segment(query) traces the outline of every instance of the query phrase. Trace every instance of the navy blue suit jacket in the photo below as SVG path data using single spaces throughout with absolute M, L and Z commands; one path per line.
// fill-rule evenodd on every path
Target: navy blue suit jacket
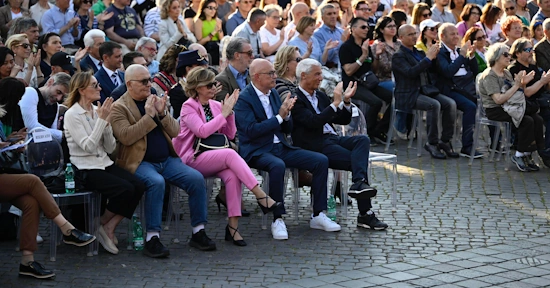
M 101 98 L 100 101 L 102 104 L 106 98 L 110 96 L 114 89 L 116 88 L 111 79 L 103 67 L 94 74 L 97 80 L 100 84 L 102 89 L 100 93 Z M 124 72 L 120 71 L 117 71 L 120 79 L 124 80 Z M 120 86 L 124 83 L 119 83 Z
M 94 75 L 99 70 L 90 57 L 90 55 L 86 55 L 80 62 L 81 71 L 86 71 L 93 70 Z
M 271 89 L 270 98 L 270 102 L 274 116 L 268 119 L 259 97 L 250 83 L 244 90 L 240 92 L 239 98 L 234 108 L 239 142 L 239 153 L 246 162 L 250 161 L 254 156 L 259 156 L 272 150 L 274 135 L 278 137 L 282 144 L 289 148 L 296 149 L 286 141 L 284 133 L 289 134 L 292 130 L 292 119 L 279 124 L 278 120 L 275 116 L 278 114 L 282 103 L 279 95 L 275 89 Z

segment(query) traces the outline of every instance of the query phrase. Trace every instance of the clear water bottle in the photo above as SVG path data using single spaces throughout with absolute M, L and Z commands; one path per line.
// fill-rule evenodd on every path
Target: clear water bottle
M 335 199 L 333 195 L 330 195 L 327 201 L 327 217 L 332 220 L 335 221 L 336 219 L 336 203 Z
M 74 194 L 75 192 L 75 186 L 74 171 L 71 163 L 68 163 L 66 168 L 65 171 L 65 192 L 68 194 Z
M 133 215 L 133 239 L 134 249 L 135 251 L 139 251 L 143 250 L 144 246 L 143 231 L 141 223 L 137 215 Z

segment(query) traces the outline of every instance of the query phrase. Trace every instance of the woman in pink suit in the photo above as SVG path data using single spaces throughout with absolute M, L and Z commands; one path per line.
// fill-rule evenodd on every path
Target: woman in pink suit
M 226 186 L 226 199 L 229 219 L 226 228 L 225 241 L 232 240 L 236 246 L 247 246 L 245 242 L 238 231 L 238 220 L 241 215 L 241 184 L 245 185 L 256 197 L 258 204 L 264 213 L 271 212 L 282 203 L 273 200 L 260 188 L 256 179 L 245 161 L 240 157 L 236 151 L 230 148 L 206 151 L 196 156 L 193 145 L 196 138 L 206 138 L 215 133 L 224 133 L 230 141 L 235 137 L 236 127 L 232 109 L 238 98 L 239 90 L 235 90 L 231 95 L 226 95 L 225 100 L 221 103 L 214 100 L 216 90 L 215 74 L 206 68 L 198 67 L 189 72 L 186 79 L 185 91 L 189 99 L 183 104 L 180 115 L 180 133 L 173 141 L 174 148 L 184 163 L 202 173 L 205 177 L 216 176 L 221 178 Z

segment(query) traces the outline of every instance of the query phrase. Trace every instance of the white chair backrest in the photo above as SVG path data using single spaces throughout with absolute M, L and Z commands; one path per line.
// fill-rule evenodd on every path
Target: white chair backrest
M 59 142 L 53 139 L 47 142 L 35 143 L 33 139 L 27 146 L 26 152 L 28 165 L 29 165 L 29 172 L 37 176 L 58 175 L 63 170 L 64 160 L 62 148 Z M 41 127 L 37 127 L 30 131 L 27 137 L 32 137 L 32 133 L 37 131 L 44 132 L 49 132 L 49 130 Z

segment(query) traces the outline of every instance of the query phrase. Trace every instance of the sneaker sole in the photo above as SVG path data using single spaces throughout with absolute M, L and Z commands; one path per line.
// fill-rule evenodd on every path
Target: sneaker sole
M 466 154 L 461 152 L 461 153 L 458 154 L 462 157 L 468 158 L 471 158 L 471 155 L 470 154 Z M 473 159 L 478 159 L 483 158 L 483 157 L 482 153 L 481 155 L 474 155 Z
M 73 245 L 79 247 L 85 246 L 93 242 L 96 238 L 94 235 L 93 238 L 87 241 L 83 242 L 78 242 L 68 241 L 64 239 L 63 240 L 64 243 L 66 244 Z
M 337 228 L 332 228 L 326 229 L 325 227 L 321 226 L 311 225 L 310 223 L 310 228 L 315 229 L 322 230 L 328 232 L 336 232 L 341 231 L 341 227 Z
M 216 246 L 212 246 L 204 247 L 197 244 L 194 244 L 196 243 L 190 241 L 189 244 L 190 246 L 198 249 L 202 251 L 212 251 L 216 250 Z
M 170 256 L 170 252 L 168 250 L 166 253 L 154 254 L 153 254 L 149 252 L 145 249 L 143 250 L 143 254 L 149 257 L 154 258 L 165 258 L 169 256 Z
M 42 279 L 46 279 L 55 278 L 55 273 L 48 275 L 36 275 L 30 272 L 19 272 L 19 276 L 34 277 L 32 278 Z
M 348 192 L 348 196 L 357 199 L 369 199 L 375 197 L 377 194 L 377 190 L 373 188 L 371 189 L 355 190 L 351 190 Z
M 380 230 L 384 230 L 388 228 L 389 227 L 372 227 L 366 224 L 363 224 L 359 223 L 358 222 L 357 227 L 365 228 L 366 229 L 379 231 Z

